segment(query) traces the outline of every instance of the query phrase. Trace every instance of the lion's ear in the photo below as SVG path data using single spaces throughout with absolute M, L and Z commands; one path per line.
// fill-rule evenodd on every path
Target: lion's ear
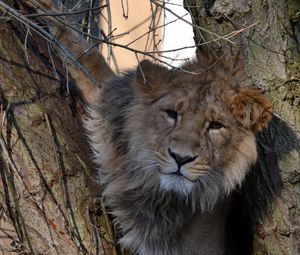
M 168 83 L 170 76 L 171 71 L 166 68 L 162 66 L 151 62 L 147 60 L 143 60 L 138 66 L 136 72 L 136 84 L 135 84 L 137 91 L 147 98 L 152 99 L 158 98 L 162 95 L 167 93 L 169 89 L 169 83 Z
M 259 91 L 255 89 L 248 89 L 243 88 L 245 89 L 241 89 L 233 95 L 232 94 L 230 107 L 233 114 L 236 119 L 242 126 L 251 130 L 256 133 L 260 131 L 267 126 L 272 117 L 272 105 L 269 99 Z
M 136 76 L 138 82 L 142 84 L 150 86 L 154 84 L 152 83 L 155 83 L 159 76 L 158 76 L 165 68 L 152 62 L 148 60 L 143 60 L 138 64 L 136 72 L 137 73 Z

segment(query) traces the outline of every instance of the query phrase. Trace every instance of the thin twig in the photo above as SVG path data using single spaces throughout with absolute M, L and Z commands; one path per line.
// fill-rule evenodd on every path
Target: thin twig
M 102 6 L 90 8 L 82 10 L 69 12 L 50 12 L 44 13 L 28 14 L 24 14 L 25 17 L 29 18 L 44 17 L 48 17 L 53 16 L 51 17 L 68 16 L 72 16 L 80 14 L 87 12 L 91 12 L 100 11 L 106 7 L 108 6 L 106 5 L 102 5 Z
M 127 19 L 129 15 L 128 16 L 129 10 L 128 0 L 126 0 L 126 11 L 125 9 L 123 0 L 121 0 L 121 3 L 123 15 L 124 18 Z
M 51 48 L 50 50 L 51 45 L 48 41 L 47 43 L 47 46 L 48 52 L 52 66 L 52 69 L 54 73 L 54 77 L 58 80 L 59 80 L 59 76 L 57 71 L 55 65 L 52 55 L 52 53 Z
M 27 29 L 24 42 L 24 50 L 26 58 L 28 64 L 30 64 L 28 55 L 27 50 L 28 35 L 30 34 L 30 26 L 27 26 Z
M 193 27 L 200 29 L 202 31 L 207 33 L 220 39 L 226 40 L 227 41 L 231 43 L 235 43 L 229 40 L 225 37 L 219 35 L 215 33 L 205 29 L 204 28 L 194 24 L 184 19 L 180 19 L 184 22 L 188 24 Z M 149 0 L 156 5 L 161 6 L 159 7 L 163 8 L 175 16 L 175 17 L 179 18 L 181 17 L 170 9 L 159 3 L 158 4 L 156 0 Z
M 140 61 L 137 54 L 135 54 L 138 64 L 138 67 L 142 75 L 144 83 L 145 85 L 147 82 L 147 80 L 142 68 L 140 64 Z
M 169 22 L 165 23 L 162 25 L 156 27 L 156 28 L 151 27 L 149 30 L 149 31 L 146 32 L 133 40 L 126 44 L 126 46 L 129 46 L 138 40 L 142 38 L 146 35 L 150 33 L 148 32 L 152 32 L 155 29 L 157 29 L 162 28 L 179 20 L 181 19 L 177 18 Z M 180 17 L 182 18 L 187 15 L 187 13 L 182 16 Z
M 11 15 L 24 24 L 30 24 L 34 30 L 47 40 L 52 43 L 69 59 L 82 71 L 90 78 L 92 82 L 93 82 L 99 86 L 98 82 L 95 79 L 89 72 L 88 70 L 83 67 L 69 51 L 65 49 L 65 47 L 55 40 L 55 38 L 46 31 L 20 14 L 10 7 L 0 1 L 0 6 Z M 205 42 L 200 44 L 171 50 L 159 51 L 149 51 L 147 52 L 131 48 L 124 45 L 109 41 L 110 40 L 102 40 L 95 36 L 90 35 L 82 31 L 57 17 L 53 17 L 59 22 L 72 29 L 99 42 L 110 44 L 110 45 L 126 49 L 135 53 L 135 54 L 139 54 L 143 55 L 148 56 L 161 63 L 172 68 L 177 68 L 165 61 L 155 56 L 155 54 L 176 51 L 193 47 L 196 47 L 200 45 L 204 45 L 210 42 Z M 211 41 L 212 42 L 226 38 L 226 34 L 225 36 L 217 36 L 220 37 Z M 229 38 L 236 35 L 233 32 L 229 33 Z M 190 73 L 192 72 L 182 69 L 180 70 L 184 72 Z M 181 17 L 177 15 L 178 19 Z
M 19 224 L 20 224 L 19 228 L 24 230 L 22 231 L 24 234 L 28 247 L 30 251 L 33 255 L 35 254 L 31 241 L 30 237 L 27 230 L 26 224 L 22 215 L 20 208 L 18 199 L 16 195 L 17 195 L 14 184 L 12 178 L 8 178 L 8 182 L 13 198 L 15 211 L 18 216 L 18 220 L 20 220 Z M 15 172 L 19 172 L 16 168 L 16 167 L 12 160 L 8 151 L 1 132 L 0 133 L 0 145 L 1 149 L 9 163 L 9 165 L 13 170 Z M 7 172 L 6 174 L 12 175 L 12 173 Z
M 62 153 L 55 130 L 51 121 L 50 117 L 47 113 L 45 114 L 44 114 L 50 134 L 52 139 L 52 143 L 54 148 L 55 156 L 58 170 L 59 170 L 62 177 L 60 181 L 62 185 L 62 194 L 64 194 L 65 204 L 70 216 L 69 218 L 69 222 L 72 223 L 73 227 L 72 231 L 76 242 L 75 242 L 78 248 L 82 251 L 87 253 L 87 250 L 81 238 L 80 233 L 78 229 L 74 214 L 70 197 L 68 184 L 66 178 L 66 171 L 63 159 Z
M 112 225 L 107 213 L 106 209 L 104 205 L 103 196 L 101 199 L 101 208 L 104 218 L 106 225 L 106 230 L 108 231 L 108 235 L 109 235 L 113 244 L 113 255 L 117 255 L 117 253 L 116 248 L 114 243 L 115 241 L 115 237 Z
M 86 75 L 90 78 L 90 80 L 98 86 L 99 86 L 99 82 L 94 78 L 86 68 L 79 63 L 76 59 L 63 45 L 58 42 L 54 36 L 50 34 L 44 29 L 40 27 L 40 26 L 33 22 L 28 19 L 9 6 L 4 3 L 4 2 L 0 1 L 0 7 L 8 13 L 13 17 L 25 25 L 30 25 L 32 29 L 45 39 L 50 42 L 58 48 L 62 53 L 64 55 L 74 63 L 77 67 L 80 70 Z
M 107 8 L 106 7 L 107 12 L 108 24 L 108 35 L 112 34 L 112 20 L 110 4 L 110 0 L 106 0 Z M 107 61 L 109 65 L 110 63 L 112 52 L 112 44 L 108 44 L 108 52 Z

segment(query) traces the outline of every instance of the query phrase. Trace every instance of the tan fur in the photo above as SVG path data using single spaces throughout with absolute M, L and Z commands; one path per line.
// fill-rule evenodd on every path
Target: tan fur
M 100 97 L 101 92 L 100 88 L 116 76 L 114 73 L 106 62 L 102 55 L 99 53 L 97 45 L 92 46 L 87 43 L 85 39 L 79 36 L 77 32 L 73 29 L 71 27 L 78 29 L 78 23 L 58 17 L 52 17 L 50 16 L 43 19 L 47 22 L 47 24 L 50 32 L 59 45 L 69 51 L 69 54 L 89 73 L 89 77 L 75 64 L 65 56 L 61 55 L 62 60 L 67 62 L 68 66 L 68 71 L 76 81 L 82 93 L 83 98 L 87 102 L 91 102 Z M 57 11 L 53 6 L 53 1 L 49 0 L 43 0 L 39 1 L 30 1 L 25 3 L 36 9 L 37 12 L 41 14 L 50 13 L 56 13 Z M 53 47 L 59 48 L 54 43 Z M 59 49 L 58 51 L 59 55 L 61 53 Z M 94 84 L 96 80 L 98 84 Z
M 127 116 L 130 120 L 128 124 L 129 129 L 135 130 L 130 146 L 133 155 L 139 155 L 135 148 L 139 148 L 149 140 L 147 150 L 154 151 L 156 159 L 163 174 L 168 174 L 175 171 L 177 165 L 173 158 L 168 154 L 168 149 L 175 150 L 179 155 L 198 156 L 194 161 L 182 167 L 182 172 L 188 180 L 195 181 L 208 172 L 219 160 L 223 167 L 229 168 L 224 172 L 224 184 L 225 190 L 230 191 L 243 180 L 250 165 L 255 162 L 257 157 L 254 133 L 262 130 L 268 123 L 272 115 L 270 101 L 257 90 L 237 87 L 233 76 L 229 73 L 224 77 L 224 68 L 218 66 L 202 75 L 193 75 L 181 73 L 144 61 L 138 70 L 136 83 L 134 87 L 138 96 L 142 98 L 145 104 L 138 104 L 130 110 L 133 115 Z M 216 121 L 225 126 L 217 130 L 208 131 L 209 123 Z M 167 114 L 165 110 L 173 110 L 179 113 L 176 123 Z M 189 66 L 191 68 L 199 67 L 198 62 Z M 154 104 L 150 106 L 150 101 L 160 99 Z M 174 177 L 162 177 L 169 180 Z M 215 162 L 211 162 L 213 154 Z
M 265 128 L 269 122 L 271 117 L 272 105 L 270 101 L 258 91 L 253 89 L 244 89 L 232 99 L 232 104 L 231 109 L 235 117 L 239 120 L 241 124 L 248 128 L 251 128 L 253 131 L 258 132 Z
M 266 126 L 272 115 L 270 101 L 256 89 L 239 87 L 234 76 L 223 62 L 200 75 L 190 74 L 168 69 L 144 60 L 135 71 L 131 71 L 111 81 L 103 90 L 102 97 L 96 102 L 92 102 L 90 106 L 91 117 L 85 122 L 89 133 L 90 141 L 95 153 L 94 158 L 99 167 L 99 178 L 104 190 L 103 194 L 120 230 L 123 234 L 121 244 L 133 253 L 144 255 L 199 255 L 203 254 L 216 255 L 224 254 L 226 246 L 224 242 L 226 211 L 226 206 L 222 205 L 221 200 L 242 183 L 251 166 L 256 162 L 257 156 L 255 134 Z M 206 65 L 207 64 L 190 63 L 182 67 L 191 70 L 203 69 Z M 175 153 L 188 161 L 180 166 L 174 157 Z

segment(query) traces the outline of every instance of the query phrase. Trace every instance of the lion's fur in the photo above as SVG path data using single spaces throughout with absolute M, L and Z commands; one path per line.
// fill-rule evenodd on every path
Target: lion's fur
M 133 253 L 143 255 L 224 254 L 224 221 L 226 209 L 221 200 L 243 181 L 248 170 L 257 158 L 255 133 L 266 126 L 271 117 L 271 105 L 267 98 L 254 89 L 243 89 L 239 87 L 230 71 L 219 65 L 199 75 L 183 73 L 144 61 L 136 71 L 130 71 L 113 79 L 103 89 L 101 99 L 90 106 L 89 111 L 90 116 L 85 122 L 94 154 L 94 159 L 99 170 L 99 181 L 103 190 L 104 200 L 122 234 L 121 244 Z M 192 151 L 198 155 L 195 164 L 209 166 L 203 173 L 197 173 L 197 167 L 183 170 L 194 174 L 186 175 L 195 181 L 174 180 L 168 169 L 163 170 L 165 164 L 175 167 L 166 151 L 172 146 L 185 154 Z M 165 108 L 172 108 L 182 112 L 181 122 L 172 127 L 164 112 Z M 207 132 L 207 123 L 214 120 L 221 121 L 226 127 L 218 134 Z M 193 70 L 204 67 L 196 63 L 191 63 L 182 68 Z M 201 223 L 195 230 L 194 222 Z M 194 235 L 189 237 L 185 236 L 190 232 Z M 195 239 L 196 246 L 190 245 Z M 198 250 L 207 250 L 202 253 Z M 209 248 L 212 244 L 215 248 Z

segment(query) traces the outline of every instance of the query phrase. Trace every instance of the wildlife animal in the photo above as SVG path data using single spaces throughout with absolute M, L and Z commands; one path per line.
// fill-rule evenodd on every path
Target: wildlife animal
M 173 70 L 144 60 L 136 70 L 127 71 L 123 75 L 112 78 L 102 89 L 101 96 L 88 104 L 89 116 L 85 122 L 90 142 L 94 152 L 93 158 L 98 168 L 99 183 L 103 190 L 104 203 L 109 209 L 122 236 L 120 243 L 133 254 L 146 255 L 225 255 L 225 222 L 227 211 L 226 198 L 237 186 L 241 185 L 248 171 L 257 159 L 255 134 L 266 127 L 271 117 L 271 105 L 268 99 L 258 91 L 252 88 L 239 88 L 230 72 L 222 66 L 216 66 L 198 75 Z M 192 72 L 204 68 L 199 62 L 185 64 L 182 68 Z
M 115 220 L 116 225 L 121 234 L 120 245 L 132 254 L 146 255 L 226 255 L 225 232 L 225 219 L 228 211 L 226 197 L 242 183 L 251 167 L 257 160 L 256 133 L 267 127 L 272 115 L 272 107 L 269 99 L 258 90 L 251 87 L 240 87 L 236 75 L 225 62 L 220 61 L 212 66 L 209 58 L 204 58 L 184 64 L 181 68 L 189 72 L 173 69 L 145 60 L 139 63 L 136 69 L 126 71 L 119 75 L 115 75 L 96 48 L 84 52 L 89 48 L 85 41 L 68 28 L 54 23 L 50 30 L 62 44 L 71 51 L 81 64 L 98 80 L 102 87 L 95 86 L 88 77 L 74 67 L 69 68 L 86 102 L 87 114 L 84 123 L 93 152 L 92 157 L 97 169 L 96 179 L 101 190 L 104 203 Z

